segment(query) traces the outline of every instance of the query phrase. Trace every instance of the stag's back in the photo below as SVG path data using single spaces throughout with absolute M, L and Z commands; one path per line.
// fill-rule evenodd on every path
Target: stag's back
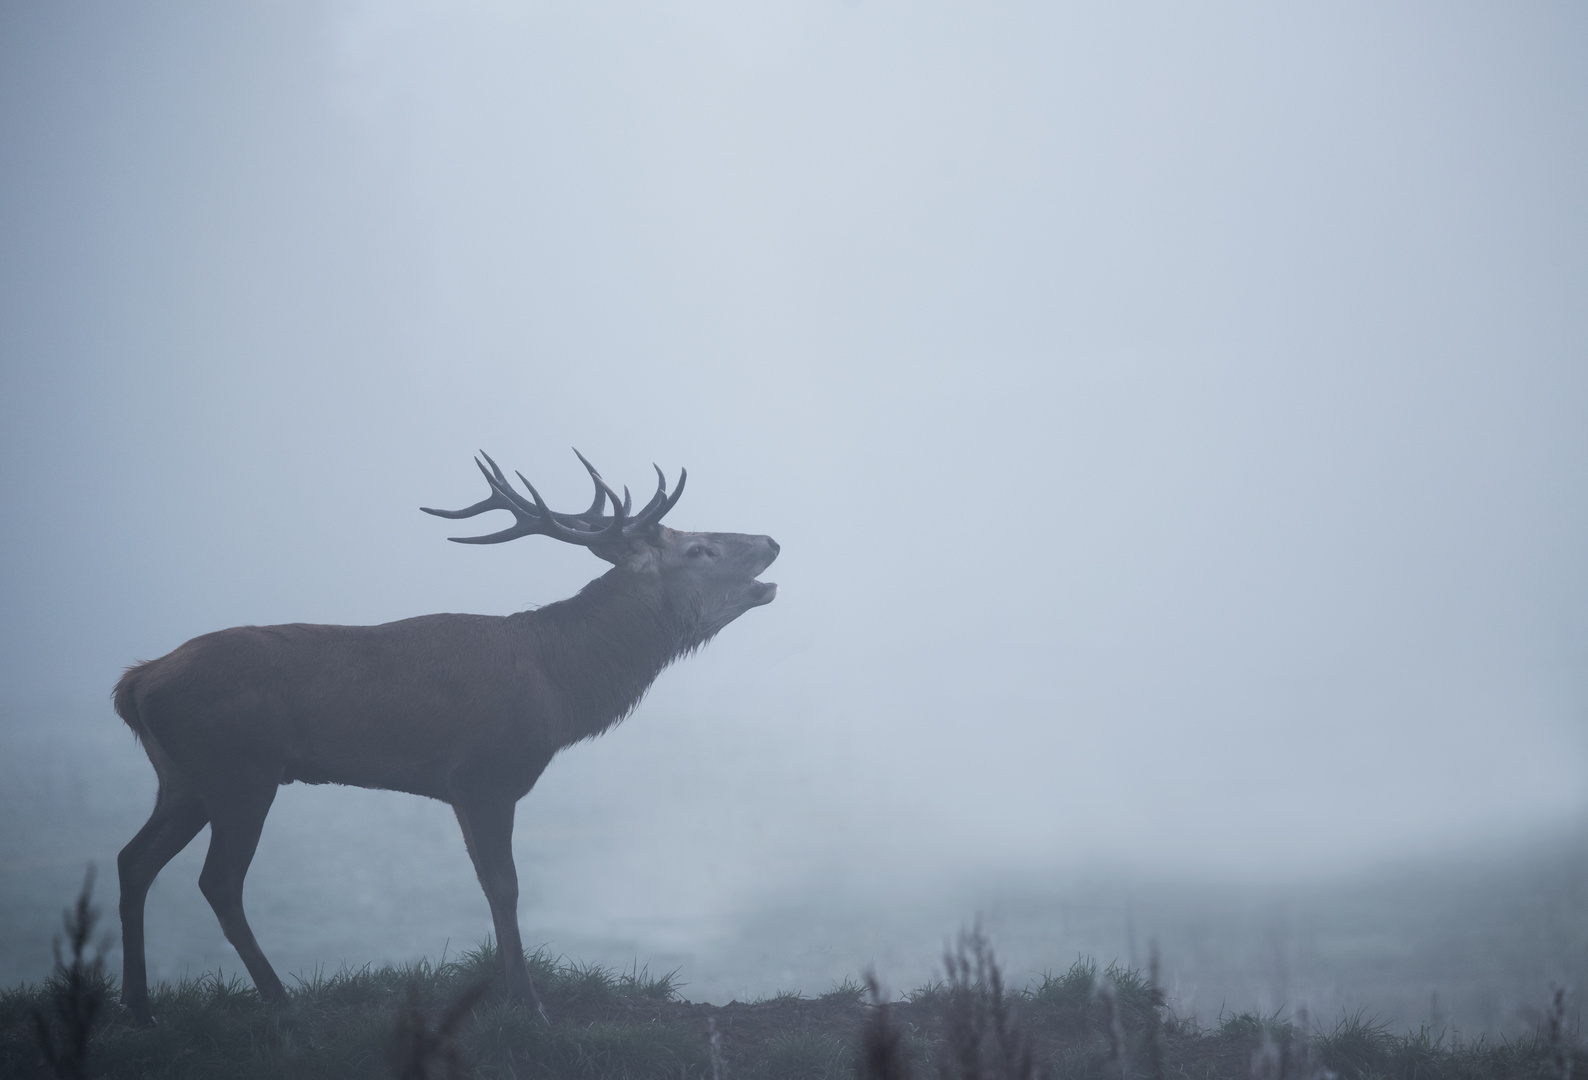
M 113 693 L 116 710 L 145 744 L 154 743 L 178 774 L 203 785 L 238 770 L 271 772 L 279 782 L 339 783 L 445 797 L 450 777 L 480 759 L 547 752 L 534 735 L 545 728 L 546 693 L 536 665 L 518 654 L 519 640 L 505 618 L 442 613 L 367 627 L 300 624 L 237 627 L 194 638 L 164 657 L 129 668 Z

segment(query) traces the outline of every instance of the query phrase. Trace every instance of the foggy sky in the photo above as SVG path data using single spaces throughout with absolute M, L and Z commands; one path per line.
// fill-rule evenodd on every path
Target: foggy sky
M 1239 873 L 1301 872 L 1536 832 L 1588 813 L 1588 14 L 1577 5 L 805 4 L 6 4 L 0 33 L 0 699 L 101 701 L 124 666 L 226 625 L 291 621 L 372 623 L 435 611 L 507 612 L 565 597 L 605 566 L 548 539 L 463 549 L 417 506 L 463 506 L 484 494 L 469 457 L 481 446 L 569 508 L 589 500 L 575 445 L 613 481 L 647 489 L 651 462 L 691 476 L 673 525 L 774 535 L 780 595 L 665 676 L 633 719 L 548 770 L 550 793 L 648 844 L 659 864 L 712 842 L 737 846 L 748 877 L 923 860 L 944 867 L 1100 857 Z

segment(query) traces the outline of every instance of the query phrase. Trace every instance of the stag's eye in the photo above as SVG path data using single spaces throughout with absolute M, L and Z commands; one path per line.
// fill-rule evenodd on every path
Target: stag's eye
M 697 558 L 702 557 L 710 553 L 707 547 L 703 545 L 697 544 L 688 549 L 686 556 L 690 558 Z

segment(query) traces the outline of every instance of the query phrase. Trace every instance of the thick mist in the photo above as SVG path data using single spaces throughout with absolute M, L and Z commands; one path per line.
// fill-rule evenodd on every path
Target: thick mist
M 897 4 L 891 2 L 755 5 L 358 4 L 7 6 L 0 33 L 0 726 L 10 770 L 2 905 L 30 935 L 7 948 L 7 978 L 42 975 L 56 912 L 91 858 L 107 872 L 153 798 L 153 774 L 107 702 L 121 668 L 225 625 L 298 621 L 366 624 L 434 611 L 509 612 L 567 596 L 605 566 L 543 537 L 473 550 L 444 540 L 473 531 L 417 512 L 482 497 L 470 456 L 481 447 L 571 510 L 590 498 L 575 445 L 613 482 L 649 492 L 652 462 L 691 477 L 672 524 L 775 535 L 780 596 L 662 677 L 634 718 L 556 761 L 519 811 L 524 933 L 566 952 L 727 957 L 733 920 L 899 906 L 831 949 L 833 971 L 907 951 L 882 928 L 913 903 L 927 946 L 1007 879 L 1051 899 L 1076 867 L 1244 891 L 1353 880 L 1379 866 L 1547 845 L 1588 821 L 1588 394 L 1588 16 L 1575 6 L 1352 5 L 1323 8 Z M 446 808 L 366 792 L 282 791 L 248 887 L 265 951 L 307 963 L 437 954 L 489 925 Z M 202 837 L 151 894 L 154 973 L 207 963 L 221 937 L 193 887 Z M 780 957 L 772 932 L 755 939 L 768 984 L 829 968 Z M 1126 938 L 1106 935 L 1049 941 L 1057 962 Z M 1140 901 L 1131 940 L 1179 924 Z M 770 987 L 702 974 L 698 984 L 723 995 Z

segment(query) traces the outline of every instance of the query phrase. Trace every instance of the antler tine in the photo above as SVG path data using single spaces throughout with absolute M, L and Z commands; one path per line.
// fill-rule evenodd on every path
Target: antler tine
M 616 514 L 611 523 L 599 531 L 584 531 L 565 524 L 549 509 L 538 492 L 521 472 L 515 473 L 534 499 L 538 511 L 544 519 L 546 524 L 542 531 L 561 540 L 586 546 L 620 538 L 625 516 L 621 513 Z M 611 499 L 615 507 L 621 506 L 614 492 L 597 478 L 607 498 Z
M 627 531 L 632 534 L 659 522 L 676 504 L 684 489 L 687 478 L 687 469 L 681 468 L 679 480 L 671 496 L 666 496 L 665 477 L 660 468 L 653 465 L 658 474 L 660 482 L 657 493 L 650 502 L 631 522 Z
M 493 495 L 470 506 L 459 510 L 446 510 L 427 507 L 420 507 L 422 512 L 447 519 L 460 519 L 475 516 L 492 509 L 503 508 L 493 491 Z
M 504 496 L 517 504 L 521 509 L 534 515 L 549 514 L 552 520 L 562 525 L 577 529 L 581 526 L 592 525 L 605 520 L 599 509 L 611 493 L 609 487 L 604 491 L 599 475 L 586 463 L 586 468 L 590 470 L 596 483 L 597 502 L 593 504 L 594 514 L 587 510 L 584 514 L 572 514 L 550 511 L 543 502 L 539 506 L 526 500 L 513 489 L 510 482 L 495 462 L 485 455 L 492 468 L 495 482 L 493 488 L 499 490 Z M 520 478 L 527 488 L 532 488 L 520 472 Z M 486 479 L 491 483 L 491 476 Z
M 420 508 L 433 515 L 452 519 L 469 517 L 495 509 L 505 509 L 514 515 L 516 523 L 508 528 L 488 535 L 473 537 L 450 537 L 453 542 L 472 544 L 494 544 L 533 534 L 550 535 L 557 539 L 586 546 L 614 538 L 621 533 L 622 521 L 620 517 L 617 533 L 609 535 L 610 529 L 593 532 L 570 527 L 574 523 L 584 523 L 578 516 L 553 514 L 529 482 L 519 475 L 534 498 L 533 504 L 514 491 L 497 463 L 482 450 L 475 463 L 490 488 L 490 497 L 461 510 L 454 511 Z M 617 506 L 616 497 L 607 489 L 601 497 L 611 497 Z
M 617 515 L 619 505 L 614 492 L 604 481 L 599 472 L 576 447 L 572 450 L 590 475 L 596 487 L 596 498 L 590 509 L 578 519 L 580 523 L 593 525 L 606 520 L 601 511 L 609 498 Z M 629 490 L 625 485 L 620 518 L 629 520 L 632 510 L 632 501 Z M 604 528 L 610 528 L 609 522 Z
M 638 522 L 642 527 L 646 515 L 651 513 L 666 499 L 666 483 L 665 476 L 659 466 L 653 463 L 653 468 L 656 472 L 658 477 L 658 487 L 656 491 L 647 503 L 630 523 L 630 527 L 634 528 Z
M 476 458 L 476 463 L 494 493 L 508 503 L 518 517 L 528 516 L 537 520 L 543 513 L 549 513 L 525 500 L 515 491 L 496 462 L 482 450 L 480 453 L 489 469 Z
M 581 517 L 586 520 L 593 522 L 603 517 L 602 511 L 606 500 L 606 494 L 600 474 L 576 447 L 572 450 L 591 476 L 595 487 L 595 498 L 590 508 Z
M 489 497 L 459 511 L 420 507 L 424 512 L 448 519 L 468 518 L 495 509 L 507 509 L 516 519 L 514 526 L 485 536 L 448 538 L 455 542 L 471 544 L 498 543 L 535 533 L 587 547 L 618 541 L 654 524 L 676 503 L 688 473 L 682 469 L 678 486 L 669 498 L 666 493 L 665 476 L 658 467 L 658 490 L 637 516 L 633 514 L 632 492 L 625 486 L 621 499 L 584 456 L 574 449 L 596 486 L 596 496 L 591 508 L 581 515 L 554 513 L 523 472 L 515 472 L 529 494 L 529 500 L 515 490 L 497 463 L 482 450 L 474 462 L 492 491 Z M 610 502 L 615 513 L 609 518 L 599 512 Z
M 520 523 L 498 532 L 481 536 L 457 537 L 447 537 L 449 541 L 464 544 L 477 545 L 501 543 L 522 537 L 539 533 L 540 529 Z
M 504 499 L 496 484 L 491 484 L 491 476 L 478 457 L 473 461 L 486 478 L 492 493 L 487 498 L 460 510 L 447 510 L 425 507 L 420 507 L 421 511 L 436 516 L 449 519 L 460 519 L 475 516 L 493 509 L 515 509 L 510 503 Z M 495 463 L 481 450 L 482 455 L 495 468 Z
M 449 537 L 449 541 L 467 544 L 494 544 L 537 533 L 542 530 L 538 516 L 503 483 L 498 484 L 492 474 L 499 478 L 501 473 L 495 462 L 482 450 L 479 454 L 486 460 L 483 464 L 478 457 L 474 462 L 484 477 L 492 493 L 490 497 L 462 511 L 439 515 L 459 518 L 492 509 L 506 509 L 515 516 L 515 525 L 495 533 L 474 537 Z
M 529 515 L 537 524 L 531 532 L 538 532 L 570 543 L 587 544 L 593 538 L 603 538 L 605 533 L 593 533 L 577 527 L 590 523 L 582 515 L 564 514 L 551 511 L 539 493 L 521 472 L 515 473 L 534 498 L 533 504 L 526 500 L 514 490 L 503 472 L 492 459 L 480 451 L 492 468 L 486 478 L 493 490 L 515 505 L 515 516 Z M 594 475 L 603 498 L 611 498 L 617 506 L 615 493 Z

